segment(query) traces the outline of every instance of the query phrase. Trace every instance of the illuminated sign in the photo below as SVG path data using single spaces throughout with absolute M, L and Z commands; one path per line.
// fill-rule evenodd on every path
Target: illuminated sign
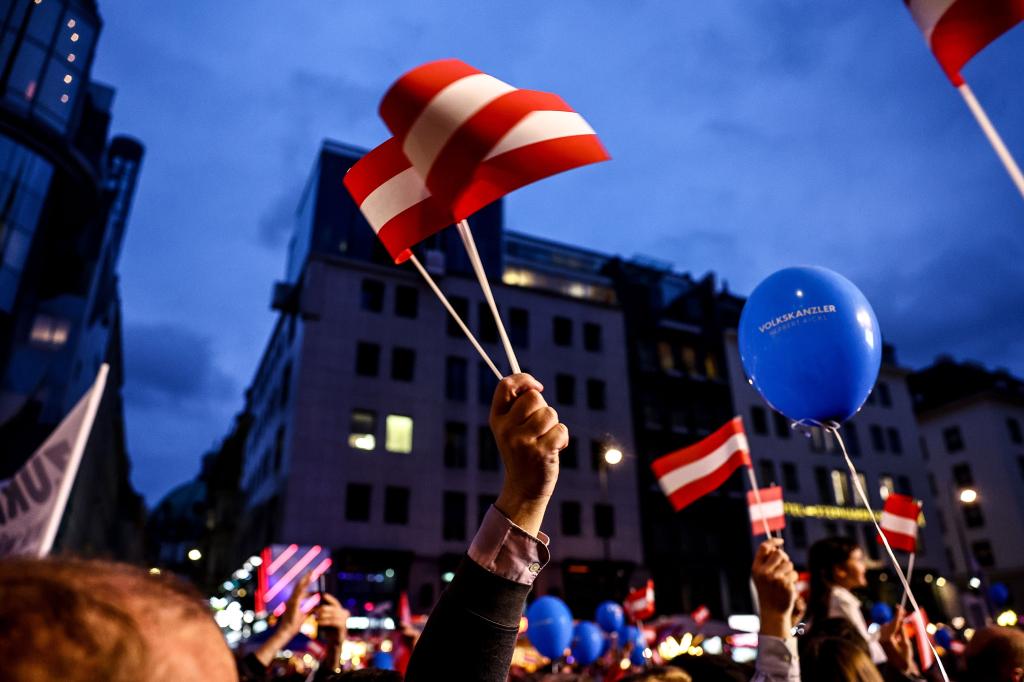
M 866 509 L 859 507 L 847 507 L 828 505 L 808 505 L 792 502 L 785 502 L 783 506 L 784 512 L 787 516 L 799 518 L 813 518 L 860 522 L 870 522 L 872 517 Z M 925 524 L 923 512 L 918 519 L 918 523 L 922 528 Z M 875 512 L 875 520 L 880 520 L 881 512 Z

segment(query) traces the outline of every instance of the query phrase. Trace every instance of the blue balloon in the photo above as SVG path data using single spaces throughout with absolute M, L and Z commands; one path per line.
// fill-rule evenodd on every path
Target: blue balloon
M 893 610 L 889 604 L 882 602 L 876 602 L 870 611 L 871 621 L 874 623 L 883 624 L 891 621 L 893 617 Z
M 853 416 L 863 404 L 875 384 L 881 363 L 882 342 L 878 323 L 871 306 L 862 293 L 847 279 L 825 268 L 807 266 L 787 268 L 774 273 L 758 285 L 746 303 L 741 315 L 738 333 L 741 359 L 749 380 L 769 405 L 794 421 L 841 422 Z
M 645 665 L 646 661 L 644 654 L 646 646 L 645 642 L 639 642 L 634 647 L 630 653 L 630 661 L 633 665 L 640 666 Z
M 999 607 L 1006 605 L 1009 601 L 1010 595 L 1008 587 L 1003 582 L 996 582 L 989 587 L 988 594 L 992 603 Z
M 945 649 L 949 649 L 953 640 L 953 636 L 949 629 L 942 627 L 937 629 L 934 636 L 935 643 Z
M 601 629 L 595 623 L 584 621 L 577 624 L 574 629 L 570 647 L 572 654 L 578 663 L 585 666 L 590 665 L 600 657 L 603 652 L 605 636 Z
M 394 660 L 391 653 L 382 651 L 378 651 L 371 657 L 371 667 L 383 670 L 394 670 Z
M 638 644 L 642 648 L 646 646 L 646 644 L 640 631 L 635 625 L 625 625 L 619 632 L 619 646 L 623 648 L 630 644 Z
M 624 623 L 624 614 L 623 609 L 618 603 L 611 601 L 605 601 L 598 606 L 595 615 L 595 619 L 602 629 L 607 633 L 617 632 L 621 629 Z
M 570 610 L 562 600 L 553 596 L 543 596 L 534 601 L 527 609 L 528 633 L 529 640 L 540 653 L 548 658 L 557 659 L 562 657 L 572 638 L 573 630 L 573 620 Z

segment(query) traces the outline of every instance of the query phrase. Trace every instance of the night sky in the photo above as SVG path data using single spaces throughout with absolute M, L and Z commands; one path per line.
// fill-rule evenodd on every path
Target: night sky
M 323 137 L 371 147 L 388 136 L 375 111 L 383 91 L 403 71 L 435 58 L 457 57 L 516 86 L 556 92 L 589 120 L 613 156 L 613 161 L 566 173 L 515 193 L 505 204 L 508 228 L 626 256 L 652 254 L 698 276 L 712 270 L 742 295 L 777 268 L 816 263 L 844 273 L 865 291 L 902 363 L 917 368 L 942 353 L 1024 373 L 1024 205 L 961 99 L 934 61 L 901 1 L 716 0 L 708 3 L 592 0 L 472 2 L 334 0 L 277 2 L 179 3 L 100 0 L 104 22 L 93 77 L 115 86 L 114 131 L 139 137 L 147 149 L 120 267 L 124 296 L 127 422 L 134 481 L 150 503 L 197 472 L 200 457 L 227 433 L 271 329 L 270 286 L 282 276 L 294 209 Z M 969 63 L 963 72 L 1016 156 L 1024 159 L 1024 32 L 1019 26 Z

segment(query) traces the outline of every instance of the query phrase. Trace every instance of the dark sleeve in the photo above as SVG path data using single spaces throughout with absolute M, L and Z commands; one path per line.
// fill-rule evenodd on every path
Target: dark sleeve
M 452 581 L 435 606 L 413 652 L 405 678 L 407 682 L 434 682 L 438 680 L 494 682 L 504 682 L 507 678 L 517 637 L 520 620 L 531 586 L 510 581 L 490 573 L 465 556 Z
M 240 682 L 256 682 L 266 680 L 268 669 L 257 658 L 253 652 L 244 657 L 236 659 L 236 664 Z

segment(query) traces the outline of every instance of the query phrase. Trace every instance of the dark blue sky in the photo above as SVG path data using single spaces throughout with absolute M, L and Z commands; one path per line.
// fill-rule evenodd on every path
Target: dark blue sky
M 283 271 L 291 215 L 322 138 L 329 137 L 369 147 L 387 137 L 375 109 L 386 87 L 404 71 L 427 60 L 455 56 L 515 85 L 559 93 L 592 123 L 615 159 L 563 175 L 516 192 L 506 203 L 508 227 L 613 253 L 656 255 L 698 275 L 712 269 L 743 295 L 776 268 L 816 263 L 844 273 L 865 291 L 904 363 L 916 367 L 945 352 L 1024 372 L 1024 206 L 961 100 L 935 63 L 901 1 L 720 0 L 711 3 L 591 0 L 522 0 L 512 3 L 337 0 L 273 2 L 171 3 L 101 0 L 104 21 L 94 76 L 117 87 L 114 128 L 143 140 L 148 150 L 121 263 L 125 318 L 127 420 L 135 483 L 152 504 L 171 487 L 195 474 L 200 456 L 227 432 L 271 328 L 270 287 Z M 1012 149 L 1024 159 L 1024 28 L 1019 27 L 979 55 L 963 72 Z

